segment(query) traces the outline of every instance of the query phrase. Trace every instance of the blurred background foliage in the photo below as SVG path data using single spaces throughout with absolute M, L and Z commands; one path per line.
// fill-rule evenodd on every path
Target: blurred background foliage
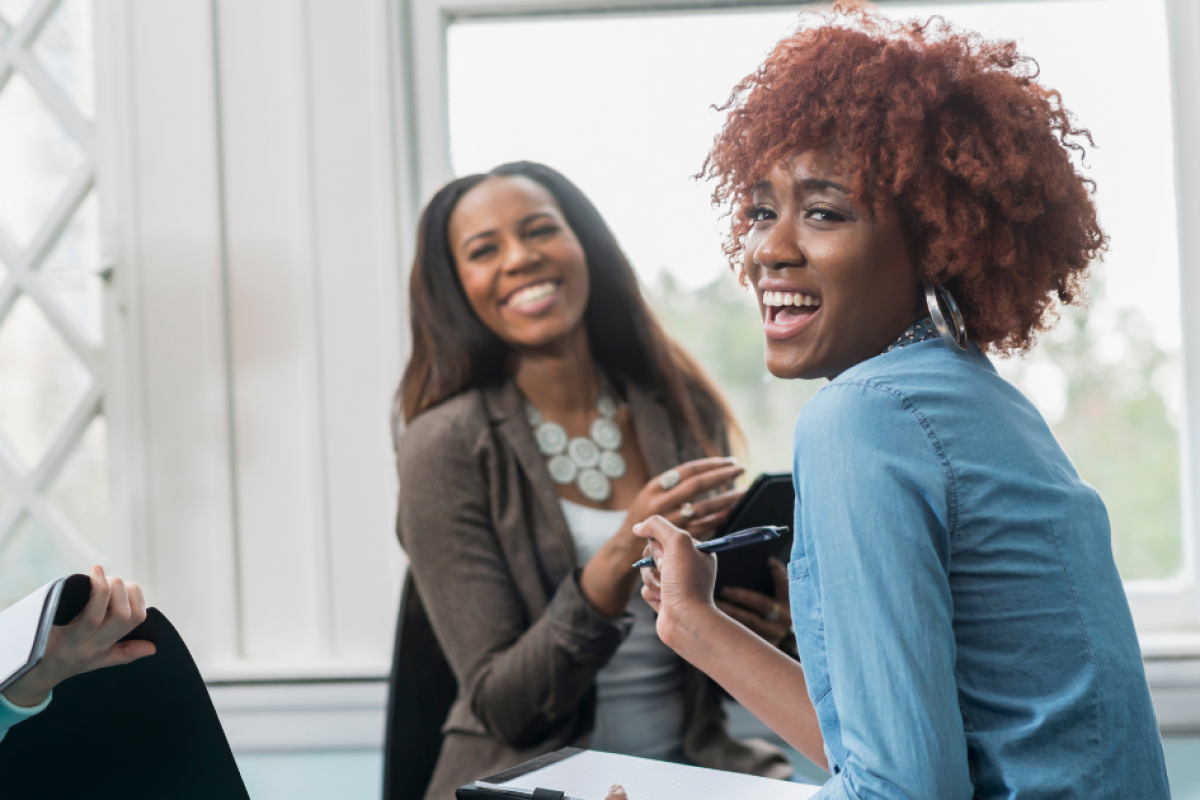
M 1136 308 L 1119 309 L 1109 324 L 1098 324 L 1091 308 L 1065 309 L 1057 329 L 1038 348 L 1066 377 L 1066 409 L 1051 428 L 1085 480 L 1097 489 L 1107 505 L 1112 527 L 1114 552 L 1124 580 L 1167 578 L 1177 573 L 1183 567 L 1180 434 L 1178 416 L 1164 401 L 1168 382 L 1179 372 L 1177 355 L 1163 351 L 1154 341 L 1150 328 Z M 1020 386 L 1028 363 L 1017 362 L 1008 377 Z
M 1064 309 L 1059 324 L 1027 358 L 1014 358 L 996 364 L 1003 375 L 1023 390 L 1041 408 L 1055 434 L 1085 480 L 1097 489 L 1107 505 L 1112 525 L 1114 554 L 1124 580 L 1167 578 L 1177 573 L 1183 565 L 1178 414 L 1164 402 L 1165 384 L 1178 374 L 1177 355 L 1160 349 L 1140 313 L 1129 307 L 1102 314 L 1090 307 Z M 651 305 L 670 334 L 687 347 L 723 389 L 745 433 L 747 472 L 790 471 L 791 431 L 800 408 L 824 385 L 825 381 L 783 381 L 770 376 L 764 365 L 761 326 L 754 297 L 729 274 L 695 289 L 685 288 L 663 270 L 646 292 Z M 1092 295 L 1102 298 L 1103 284 L 1093 278 Z

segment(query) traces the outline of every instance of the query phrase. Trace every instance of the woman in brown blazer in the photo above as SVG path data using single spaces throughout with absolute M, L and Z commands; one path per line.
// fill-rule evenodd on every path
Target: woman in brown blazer
M 782 753 L 764 742 L 735 740 L 728 732 L 714 684 L 661 645 L 632 564 L 644 550 L 631 526 L 658 513 L 703 539 L 719 525 L 740 493 L 729 487 L 743 469 L 727 456 L 733 419 L 718 393 L 691 358 L 667 337 L 648 310 L 628 261 L 595 207 L 572 183 L 546 166 L 523 162 L 452 181 L 433 198 L 422 215 L 409 295 L 413 350 L 398 392 L 396 415 L 400 496 L 397 528 L 420 602 L 457 681 L 457 695 L 443 728 L 445 738 L 426 797 L 444 800 L 460 785 L 564 746 L 585 746 L 782 778 L 792 772 Z M 747 597 L 742 619 L 776 645 L 791 632 L 786 598 Z

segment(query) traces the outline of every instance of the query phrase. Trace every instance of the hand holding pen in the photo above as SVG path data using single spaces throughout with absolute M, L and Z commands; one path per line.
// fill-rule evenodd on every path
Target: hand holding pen
M 661 639 L 670 647 L 678 629 L 686 626 L 702 612 L 710 611 L 718 613 L 713 596 L 716 573 L 716 557 L 711 553 L 704 553 L 695 539 L 663 518 L 656 516 L 633 528 L 635 536 L 648 540 L 645 552 L 655 566 L 642 567 L 643 584 L 642 594 L 647 603 L 658 613 L 657 630 Z M 753 537 L 744 535 L 740 540 L 746 540 Z

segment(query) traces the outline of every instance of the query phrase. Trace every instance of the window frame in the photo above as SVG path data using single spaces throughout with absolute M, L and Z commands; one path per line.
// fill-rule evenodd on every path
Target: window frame
M 620 15 L 765 10 L 799 6 L 797 2 L 738 2 L 694 0 L 414 0 L 411 9 L 412 80 L 414 96 L 417 197 L 424 201 L 453 176 L 450 159 L 447 66 L 447 32 L 450 25 L 461 21 L 616 14 Z M 1200 538 L 1196 509 L 1200 506 L 1200 382 L 1200 321 L 1182 312 L 1183 419 L 1180 432 L 1182 516 L 1184 568 L 1172 579 L 1124 583 L 1146 658 L 1200 656 L 1200 596 L 1196 557 Z M 1200 140 L 1200 8 L 1189 0 L 1164 0 L 1168 21 L 1180 265 L 1180 309 L 1200 308 L 1200 187 L 1200 156 L 1184 144 Z M 1005 0 L 957 0 L 966 3 L 991 3 Z
M 77 102 L 48 70 L 34 50 L 62 6 L 64 0 L 39 0 L 30 4 L 19 19 L 0 23 L 0 93 L 6 90 L 14 77 L 20 76 L 34 92 L 47 113 L 79 148 L 80 158 L 29 240 L 22 243 L 0 229 L 0 256 L 9 269 L 0 284 L 0 328 L 22 297 L 30 299 L 45 323 L 88 376 L 90 383 L 47 443 L 38 463 L 26 464 L 0 440 L 0 479 L 14 495 L 0 507 L 0 548 L 8 545 L 22 520 L 32 519 L 64 561 L 75 565 L 111 557 L 124 546 L 121 537 L 115 534 L 118 518 L 110 498 L 107 524 L 112 534 L 106 548 L 89 541 L 66 514 L 47 495 L 78 449 L 93 422 L 101 418 L 111 431 L 109 363 L 112 346 L 107 328 L 111 291 L 109 261 L 103 253 L 100 263 L 89 265 L 88 272 L 100 281 L 102 339 L 93 341 L 86 337 L 50 285 L 43 268 L 90 197 L 98 203 L 102 252 L 105 208 L 96 122 L 87 118 Z

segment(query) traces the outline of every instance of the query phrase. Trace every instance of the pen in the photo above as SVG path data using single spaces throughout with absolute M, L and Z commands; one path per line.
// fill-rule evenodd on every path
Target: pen
M 578 800 L 559 791 L 541 789 L 532 790 L 510 787 L 482 782 L 476 782 L 471 786 L 485 789 L 494 796 L 518 798 L 537 798 L 544 797 L 556 800 Z
M 701 552 L 706 553 L 720 552 L 778 538 L 788 530 L 787 526 L 760 526 L 732 533 L 719 538 L 697 544 L 696 549 Z M 648 557 L 640 560 L 632 565 L 634 569 L 654 566 L 653 558 Z

